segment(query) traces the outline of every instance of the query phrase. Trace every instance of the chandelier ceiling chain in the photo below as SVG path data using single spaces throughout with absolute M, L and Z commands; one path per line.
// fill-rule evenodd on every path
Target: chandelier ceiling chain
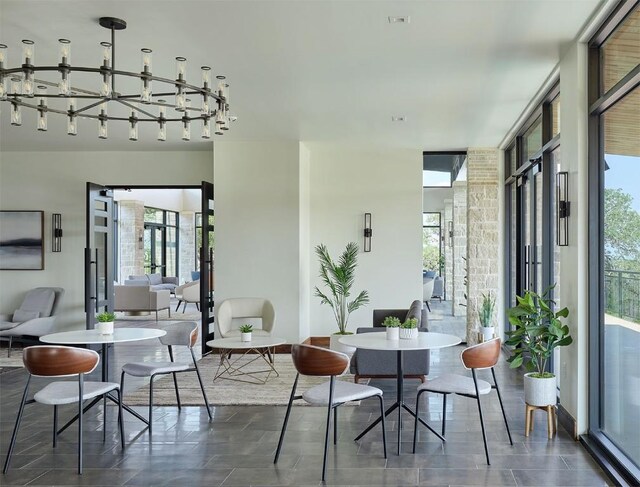
M 47 131 L 47 113 L 64 114 L 67 118 L 67 134 L 78 135 L 77 117 L 98 120 L 98 138 L 108 139 L 108 121 L 123 121 L 129 123 L 129 140 L 138 140 L 138 125 L 143 122 L 152 122 L 158 125 L 158 140 L 165 141 L 167 137 L 167 123 L 176 122 L 182 124 L 182 140 L 191 140 L 191 121 L 202 121 L 201 137 L 208 140 L 212 133 L 222 136 L 236 118 L 229 114 L 229 87 L 224 76 L 216 76 L 217 86 L 212 88 L 211 70 L 209 66 L 201 66 L 202 87 L 186 82 L 186 57 L 176 57 L 176 80 L 152 75 L 152 49 L 141 48 L 142 68 L 140 73 L 116 70 L 116 31 L 125 29 L 127 24 L 124 20 L 111 17 L 101 17 L 98 23 L 111 31 L 111 42 L 100 42 L 102 49 L 102 64 L 97 68 L 71 65 L 71 42 L 67 39 L 59 39 L 60 64 L 47 66 L 35 65 L 35 42 L 26 39 L 22 41 L 23 65 L 13 68 L 6 67 L 8 48 L 5 44 L 0 44 L 0 100 L 11 103 L 11 125 L 22 126 L 22 107 L 38 111 L 37 130 Z M 100 89 L 96 91 L 72 86 L 70 80 L 74 72 L 96 73 L 100 75 Z M 116 78 L 139 78 L 141 91 L 132 94 L 116 92 Z M 130 109 L 129 117 L 109 115 L 107 106 L 114 103 Z M 55 83 L 35 78 L 35 73 L 56 71 L 60 73 L 60 81 Z M 49 107 L 46 101 L 51 98 L 67 100 L 67 110 Z M 172 87 L 171 92 L 164 88 L 157 93 L 152 90 L 154 83 Z M 200 99 L 200 107 L 192 107 L 189 95 Z M 167 117 L 167 108 L 175 108 L 179 116 Z M 58 87 L 58 94 L 47 93 L 47 87 Z M 174 96 L 174 104 L 168 104 L 164 98 Z M 93 108 L 98 108 L 99 114 L 87 113 Z M 27 101 L 37 97 L 37 103 Z

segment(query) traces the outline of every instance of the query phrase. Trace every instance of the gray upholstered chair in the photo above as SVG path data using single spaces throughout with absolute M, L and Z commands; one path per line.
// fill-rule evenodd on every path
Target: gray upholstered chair
M 47 346 L 26 347 L 23 352 L 23 360 L 25 367 L 29 373 L 22 398 L 2 473 L 7 473 L 21 422 L 25 405 L 36 403 L 54 406 L 53 423 L 53 447 L 56 448 L 58 431 L 57 426 L 58 406 L 63 405 L 77 403 L 78 407 L 78 473 L 82 475 L 83 439 L 83 401 L 105 395 L 112 391 L 116 391 L 119 411 L 118 420 L 122 446 L 124 450 L 124 428 L 122 416 L 122 404 L 119 384 L 107 382 L 84 381 L 84 374 L 89 374 L 95 369 L 100 360 L 98 353 L 92 350 L 60 346 Z M 36 392 L 32 399 L 27 400 L 28 391 L 32 376 L 49 378 L 77 376 L 79 381 L 58 381 L 50 382 L 43 388 Z M 106 429 L 106 413 L 104 419 Z
M 120 388 L 124 392 L 124 380 L 126 374 L 136 377 L 150 377 L 149 412 L 148 423 L 149 433 L 152 434 L 153 388 L 154 378 L 158 375 L 172 374 L 174 383 L 178 408 L 180 411 L 181 407 L 177 378 L 177 373 L 190 372 L 196 373 L 210 420 L 212 415 L 208 400 L 193 349 L 198 337 L 198 325 L 194 322 L 178 322 L 165 327 L 166 335 L 159 338 L 162 344 L 168 346 L 170 362 L 134 362 L 125 364 L 122 369 Z M 187 346 L 191 355 L 192 363 L 174 362 L 173 346 Z
M 344 373 L 349 363 L 349 357 L 345 354 L 335 351 L 309 345 L 293 344 L 291 351 L 292 359 L 297 372 L 293 385 L 279 440 L 273 464 L 277 463 L 281 450 L 292 405 L 294 400 L 302 399 L 312 405 L 327 407 L 327 417 L 325 435 L 322 478 L 324 482 L 327 468 L 327 455 L 331 417 L 333 412 L 334 445 L 337 440 L 337 408 L 345 402 L 377 397 L 379 401 L 383 439 L 384 457 L 387 458 L 385 420 L 383 397 L 383 392 L 378 388 L 370 386 L 335 380 L 336 377 Z M 301 395 L 295 395 L 300 374 L 310 376 L 330 376 L 330 381 L 310 388 Z
M 0 337 L 8 338 L 9 343 L 8 354 L 11 355 L 12 342 L 15 337 L 25 337 L 29 336 L 38 337 L 54 332 L 56 314 L 59 310 L 64 293 L 64 289 L 55 287 L 38 287 L 27 292 L 20 307 L 13 313 L 0 315 Z
M 447 395 L 454 394 L 475 399 L 477 403 L 487 463 L 490 466 L 490 461 L 480 396 L 489 394 L 494 389 L 496 390 L 510 443 L 513 445 L 508 423 L 494 369 L 500 356 L 501 344 L 500 338 L 496 338 L 486 342 L 471 346 L 462 351 L 460 357 L 464 368 L 471 371 L 471 377 L 448 373 L 430 380 L 419 386 L 416 401 L 416 408 L 413 444 L 413 453 L 417 452 L 416 447 L 420 399 L 421 395 L 426 392 L 443 394 L 442 433 L 443 438 L 445 434 Z M 478 379 L 476 371 L 490 368 L 494 384 Z
M 254 327 L 253 336 L 270 336 L 275 324 L 275 311 L 273 305 L 269 300 L 262 298 L 232 298 L 224 301 L 217 307 L 216 323 L 219 331 L 220 337 L 224 338 L 233 337 L 240 337 L 240 333 L 239 329 L 233 327 L 233 319 L 253 319 L 258 318 L 262 320 L 262 325 L 260 329 Z
M 183 313 L 186 312 L 186 307 L 188 303 L 195 303 L 197 309 L 199 310 L 200 294 L 200 280 L 189 282 L 177 287 L 175 291 L 176 298 L 178 299 L 178 303 L 175 311 L 177 312 L 181 304 L 184 302 Z
M 149 286 L 126 286 L 116 285 L 114 288 L 114 311 L 133 312 L 147 311 L 148 312 L 155 312 L 157 322 L 158 319 L 158 311 L 166 309 L 170 318 L 170 292 L 166 290 L 153 291 Z
M 350 370 L 356 383 L 361 378 L 396 378 L 397 360 L 396 352 L 357 349 L 351 360 Z M 360 333 L 382 332 L 386 330 L 382 324 L 385 318 L 389 316 L 397 317 L 402 323 L 408 318 L 414 318 L 418 320 L 418 329 L 424 332 L 428 331 L 427 314 L 420 300 L 415 300 L 408 309 L 378 309 L 373 311 L 373 327 L 359 328 L 355 332 Z M 403 353 L 403 370 L 405 378 L 417 378 L 424 382 L 425 376 L 429 374 L 430 358 L 430 350 L 420 350 L 418 351 L 407 351 Z

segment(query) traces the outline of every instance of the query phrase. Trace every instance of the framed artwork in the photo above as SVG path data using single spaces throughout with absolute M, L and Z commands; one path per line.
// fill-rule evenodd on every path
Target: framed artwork
M 4 211 L 0 212 L 0 270 L 44 270 L 44 244 L 43 237 L 44 211 Z

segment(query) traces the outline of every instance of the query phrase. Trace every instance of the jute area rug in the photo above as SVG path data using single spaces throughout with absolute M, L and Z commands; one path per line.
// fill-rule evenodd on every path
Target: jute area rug
M 158 321 L 170 321 L 174 322 L 181 321 L 198 321 L 201 319 L 201 315 L 194 307 L 191 311 L 188 307 L 186 313 L 182 313 L 182 305 L 179 312 L 174 312 L 175 306 L 171 311 L 171 315 L 169 318 L 167 310 L 163 310 L 158 313 Z M 125 314 L 124 312 L 116 312 L 116 322 L 133 321 L 155 321 L 155 311 L 145 315 L 137 315 L 139 316 Z
M 289 354 L 275 354 L 275 368 L 279 373 L 279 377 L 273 374 L 265 384 L 251 384 L 218 378 L 213 382 L 214 376 L 218 368 L 219 354 L 211 354 L 198 361 L 208 399 L 211 405 L 287 405 L 295 377 L 296 371 Z M 195 371 L 177 374 L 181 401 L 182 405 L 191 406 L 204 406 L 204 402 Z M 172 375 L 168 375 L 154 379 L 154 405 L 165 406 L 176 406 L 177 404 Z M 149 399 L 148 383 L 140 388 L 125 395 L 124 402 L 130 405 L 148 405 Z M 298 382 L 297 394 L 302 394 L 305 390 L 327 381 L 327 377 L 310 377 L 301 375 Z M 336 379 L 353 383 L 353 375 L 346 374 Z M 266 369 L 266 364 L 260 359 L 254 362 L 255 368 Z M 308 405 L 304 400 L 296 400 L 294 406 Z M 247 361 L 257 357 L 254 355 L 247 355 L 242 360 Z M 344 405 L 360 405 L 359 400 Z M 369 380 L 361 380 L 360 383 L 366 384 Z
M 6 349 L 0 350 L 0 373 L 6 372 L 13 369 L 18 368 L 24 367 L 22 356 L 22 349 L 14 348 L 12 351 L 11 357 L 7 357 L 7 353 Z

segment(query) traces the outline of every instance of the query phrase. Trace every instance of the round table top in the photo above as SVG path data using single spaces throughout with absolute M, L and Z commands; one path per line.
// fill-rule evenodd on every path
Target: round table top
M 56 344 L 98 344 L 127 342 L 151 339 L 161 337 L 166 335 L 166 331 L 160 329 L 146 328 L 115 328 L 113 334 L 109 335 L 103 335 L 97 330 L 81 330 L 55 333 L 42 336 L 39 340 L 45 343 Z
M 206 342 L 206 345 L 212 348 L 231 349 L 247 349 L 272 347 L 285 344 L 287 340 L 276 337 L 254 336 L 249 342 L 241 342 L 240 337 L 220 338 Z
M 400 351 L 409 350 L 419 350 L 436 349 L 454 346 L 461 343 L 461 339 L 457 336 L 446 334 L 430 332 L 420 332 L 417 339 L 412 339 L 387 340 L 386 332 L 380 332 L 364 333 L 345 336 L 340 338 L 339 342 L 345 345 L 352 346 L 363 349 L 374 350 Z

